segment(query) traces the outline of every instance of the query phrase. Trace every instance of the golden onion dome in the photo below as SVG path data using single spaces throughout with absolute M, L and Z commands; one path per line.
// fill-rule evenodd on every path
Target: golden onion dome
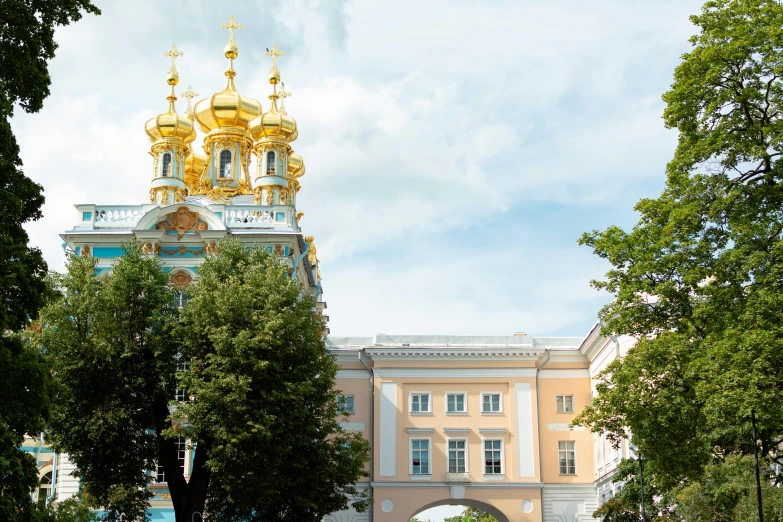
M 205 133 L 215 129 L 222 128 L 246 130 L 250 121 L 260 115 L 262 111 L 260 102 L 252 98 L 241 95 L 236 89 L 234 83 L 235 72 L 233 68 L 233 61 L 238 55 L 238 48 L 233 40 L 233 28 L 238 28 L 242 25 L 235 25 L 232 15 L 230 23 L 223 27 L 232 29 L 230 40 L 224 49 L 224 54 L 229 60 L 229 68 L 225 72 L 227 82 L 224 90 L 196 103 L 194 110 L 195 118 L 198 122 L 201 129 Z
M 278 96 L 274 94 L 269 97 L 271 101 L 271 106 L 269 111 L 253 119 L 249 124 L 248 129 L 256 141 L 266 137 L 276 137 L 281 138 L 287 141 L 293 141 L 297 135 L 297 125 L 294 119 L 278 110 L 277 103 Z
M 148 120 L 145 125 L 145 130 L 151 142 L 166 138 L 178 138 L 184 140 L 193 132 L 193 124 L 188 118 L 178 115 L 176 111 L 174 103 L 177 99 L 174 93 L 174 86 L 178 84 L 179 78 L 176 70 L 172 68 L 168 73 L 167 82 L 172 90 L 167 98 L 169 105 L 168 111 Z
M 305 168 L 304 163 L 302 157 L 298 154 L 291 152 L 288 157 L 288 163 L 287 170 L 288 176 L 294 178 L 298 178 L 302 177 L 305 173 Z

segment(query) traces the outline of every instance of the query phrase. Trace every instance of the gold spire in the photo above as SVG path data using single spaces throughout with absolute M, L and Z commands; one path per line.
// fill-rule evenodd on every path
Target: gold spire
M 268 78 L 270 83 L 274 85 L 280 81 L 280 74 L 276 62 L 277 58 L 284 55 L 284 51 L 279 49 L 276 43 L 274 43 L 271 51 L 268 47 L 266 50 L 266 55 L 273 57 L 273 63 Z
M 169 102 L 169 113 L 175 113 L 174 103 L 177 99 L 177 98 L 174 92 L 174 86 L 178 84 L 179 78 L 175 60 L 184 55 L 184 52 L 178 50 L 176 44 L 172 44 L 172 48 L 163 55 L 171 58 L 171 65 L 167 77 L 167 82 L 170 86 L 170 93 L 167 99 Z
M 287 112 L 285 108 L 285 99 L 293 95 L 291 92 L 286 90 L 283 82 L 281 82 L 281 88 L 278 94 L 280 101 L 280 110 L 279 110 L 281 114 L 287 115 Z
M 221 28 L 229 30 L 229 40 L 224 49 L 224 54 L 229 60 L 229 66 L 224 74 L 228 79 L 226 87 L 226 90 L 235 90 L 233 79 L 237 74 L 233 68 L 233 60 L 237 58 L 238 54 L 238 48 L 234 41 L 234 29 L 241 29 L 244 25 L 236 23 L 234 15 L 231 15 L 228 24 L 221 24 Z
M 193 91 L 191 86 L 189 84 L 187 91 L 186 91 L 180 95 L 188 100 L 188 105 L 185 113 L 189 118 L 193 119 L 192 100 L 200 95 L 198 93 Z

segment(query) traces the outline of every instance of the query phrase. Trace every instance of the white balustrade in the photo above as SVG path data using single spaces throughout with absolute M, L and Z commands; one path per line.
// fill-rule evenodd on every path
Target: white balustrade
M 273 207 L 266 207 L 262 210 L 254 206 L 226 206 L 223 212 L 223 218 L 225 225 L 229 228 L 268 228 L 273 227 L 276 223 L 281 225 L 286 223 L 285 220 L 276 220 L 276 215 L 281 213 L 275 211 Z
M 134 228 L 144 214 L 141 206 L 95 206 L 94 225 L 95 228 Z

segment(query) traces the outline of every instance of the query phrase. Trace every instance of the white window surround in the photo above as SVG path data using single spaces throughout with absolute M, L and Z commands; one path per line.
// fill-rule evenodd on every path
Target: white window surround
M 503 396 L 502 392 L 480 392 L 480 411 L 482 415 L 503 415 Z M 484 409 L 485 404 L 484 401 L 485 401 L 484 396 L 493 396 L 495 395 L 499 396 L 499 407 L 498 411 L 488 411 Z M 491 398 L 490 400 L 490 406 L 492 403 Z
M 408 460 L 409 464 L 409 476 L 410 480 L 430 480 L 432 475 L 432 453 L 433 455 L 432 440 L 430 437 L 411 437 L 409 440 Z M 427 442 L 427 473 L 414 473 L 413 458 L 413 445 L 414 441 L 420 441 Z
M 432 415 L 432 396 L 431 392 L 425 391 L 410 391 L 409 394 L 408 406 L 409 406 L 408 410 L 411 415 Z M 425 410 L 413 411 L 414 396 L 427 396 L 427 409 Z M 419 400 L 419 406 L 422 402 Z
M 572 394 L 562 394 L 556 396 L 556 412 L 559 414 L 570 414 L 574 413 L 574 402 Z
M 561 476 L 577 476 L 576 459 L 576 445 L 574 440 L 567 440 L 565 441 L 558 441 L 558 468 Z M 563 459 L 565 456 L 565 461 L 566 471 L 570 471 L 569 458 L 569 453 L 571 453 L 573 457 L 573 473 L 568 472 L 563 474 Z
M 459 391 L 447 391 L 444 395 L 444 410 L 447 415 L 467 415 L 468 411 L 468 397 L 467 392 Z M 461 396 L 463 409 L 459 410 L 449 411 L 449 400 L 450 396 L 454 396 L 454 400 L 455 408 L 458 404 L 457 397 Z
M 501 480 L 505 478 L 505 443 L 504 438 L 492 437 L 494 438 L 487 438 L 481 437 L 481 445 L 482 471 L 484 480 Z M 486 466 L 486 442 L 494 442 L 499 440 L 500 444 L 500 461 L 501 465 L 500 469 L 500 473 L 487 473 Z
M 469 446 L 467 437 L 446 437 L 446 465 L 445 469 L 447 474 L 469 474 L 470 469 L 469 466 Z M 449 468 L 450 462 L 450 457 L 449 453 L 451 450 L 449 446 L 451 441 L 460 441 L 464 442 L 464 448 L 456 451 L 464 451 L 464 471 L 451 471 Z
M 355 414 L 355 398 L 353 394 L 342 394 L 338 396 L 338 414 L 345 415 L 351 415 Z

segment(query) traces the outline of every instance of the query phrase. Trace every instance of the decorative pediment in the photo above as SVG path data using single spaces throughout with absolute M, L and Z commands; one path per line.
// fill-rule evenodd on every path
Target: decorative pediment
M 169 284 L 174 287 L 186 287 L 190 285 L 193 281 L 193 277 L 186 271 L 181 270 L 173 273 L 170 278 Z
M 165 216 L 164 220 L 156 224 L 156 229 L 168 231 L 177 231 L 178 238 L 182 238 L 186 233 L 209 229 L 207 223 L 200 220 L 197 212 L 189 210 L 186 206 L 177 208 L 175 212 L 170 213 Z

